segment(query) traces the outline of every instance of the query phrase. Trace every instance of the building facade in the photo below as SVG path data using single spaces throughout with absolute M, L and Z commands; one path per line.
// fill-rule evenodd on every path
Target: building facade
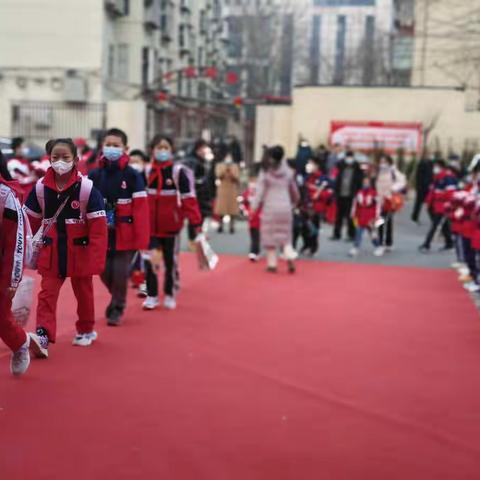
M 5 0 L 0 3 L 0 17 L 5 25 L 0 32 L 0 135 L 8 136 L 21 135 L 42 141 L 56 135 L 81 136 L 94 140 L 99 131 L 113 124 L 135 132 L 132 146 L 143 146 L 147 137 L 163 126 L 182 138 L 203 125 L 188 126 L 192 115 L 190 108 L 196 109 L 215 99 L 220 70 L 224 63 L 225 44 L 220 0 L 94 0 L 70 1 L 67 8 L 62 0 L 45 0 L 41 2 L 22 0 Z M 207 125 L 212 115 L 219 124 L 225 124 L 224 116 L 205 108 L 206 113 L 197 116 Z M 56 22 L 57 12 L 61 12 L 62 27 Z M 171 113 L 172 109 L 178 112 L 174 119 Z

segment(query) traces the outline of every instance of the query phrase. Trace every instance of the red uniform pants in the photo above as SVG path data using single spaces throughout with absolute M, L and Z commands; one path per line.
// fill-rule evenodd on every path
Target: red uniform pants
M 0 337 L 9 348 L 14 352 L 18 351 L 22 345 L 26 342 L 26 332 L 14 322 L 11 311 L 12 302 L 8 295 L 6 290 L 0 290 Z
M 37 328 L 42 327 L 47 331 L 48 337 L 50 342 L 54 343 L 56 339 L 56 310 L 59 293 L 65 279 L 54 277 L 43 276 L 41 283 L 41 290 L 38 297 L 37 318 Z M 77 300 L 77 308 L 78 320 L 76 323 L 77 332 L 81 334 L 85 333 L 89 333 L 93 331 L 95 319 L 94 308 L 93 283 L 92 276 L 86 277 L 71 277 L 71 282 L 75 296 Z

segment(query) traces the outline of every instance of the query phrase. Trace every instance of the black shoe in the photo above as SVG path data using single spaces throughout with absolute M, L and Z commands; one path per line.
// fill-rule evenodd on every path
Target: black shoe
M 293 260 L 290 260 L 286 263 L 288 263 L 288 271 L 290 274 L 294 274 L 296 272 L 296 268 L 295 264 Z
M 120 325 L 123 312 L 117 309 L 112 309 L 112 310 L 107 318 L 107 325 L 110 326 L 118 326 Z
M 438 250 L 441 252 L 443 252 L 448 251 L 453 249 L 455 247 L 452 245 L 446 245 L 442 247 Z
M 429 247 L 425 245 L 421 245 L 419 248 L 419 250 L 420 252 L 425 254 L 430 253 L 430 247 Z
M 235 234 L 235 229 L 236 228 L 232 227 L 230 229 L 230 234 Z
M 266 271 L 269 273 L 277 273 L 277 267 L 268 267 L 267 266 Z
M 107 306 L 107 307 L 105 311 L 105 317 L 108 319 L 110 316 L 113 310 L 113 307 L 111 303 Z
M 224 228 L 222 224 L 218 227 L 217 232 L 218 233 L 222 233 L 224 232 Z

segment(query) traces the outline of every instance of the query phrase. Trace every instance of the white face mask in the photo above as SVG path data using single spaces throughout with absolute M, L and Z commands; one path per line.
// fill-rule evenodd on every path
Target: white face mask
M 306 173 L 310 174 L 314 172 L 315 168 L 313 164 L 309 162 L 309 164 L 308 162 L 305 168 L 306 170 Z
M 135 170 L 140 173 L 143 173 L 144 171 L 144 166 L 138 163 L 133 163 L 129 165 Z
M 354 158 L 352 157 L 346 157 L 345 160 L 346 164 L 351 165 L 354 163 Z
M 69 172 L 73 169 L 74 163 L 72 162 L 67 162 L 62 160 L 58 160 L 51 164 L 51 165 L 53 169 L 57 174 L 62 175 L 63 175 Z

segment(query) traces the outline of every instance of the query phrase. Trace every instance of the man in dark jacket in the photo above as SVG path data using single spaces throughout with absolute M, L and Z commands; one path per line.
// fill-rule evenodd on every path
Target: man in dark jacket
M 348 225 L 348 238 L 353 242 L 355 235 L 355 226 L 351 217 L 352 204 L 355 196 L 362 186 L 363 177 L 364 175 L 359 163 L 355 159 L 353 152 L 348 151 L 343 159 L 339 161 L 337 165 L 338 171 L 335 188 L 337 204 L 337 215 L 332 240 L 339 240 L 341 237 L 341 232 L 344 221 L 346 220 Z
M 212 215 L 212 203 L 214 196 L 215 181 L 214 174 L 212 170 L 213 154 L 209 144 L 204 140 L 200 139 L 195 143 L 191 156 L 187 157 L 183 163 L 187 167 L 194 173 L 196 193 L 198 203 L 203 220 Z M 193 240 L 197 234 L 196 230 L 189 226 L 189 239 Z
M 416 195 L 414 207 L 411 218 L 416 224 L 419 220 L 421 209 L 423 204 L 429 191 L 430 186 L 433 181 L 433 162 L 427 158 L 423 157 L 420 161 L 417 167 L 416 172 L 415 183 Z

